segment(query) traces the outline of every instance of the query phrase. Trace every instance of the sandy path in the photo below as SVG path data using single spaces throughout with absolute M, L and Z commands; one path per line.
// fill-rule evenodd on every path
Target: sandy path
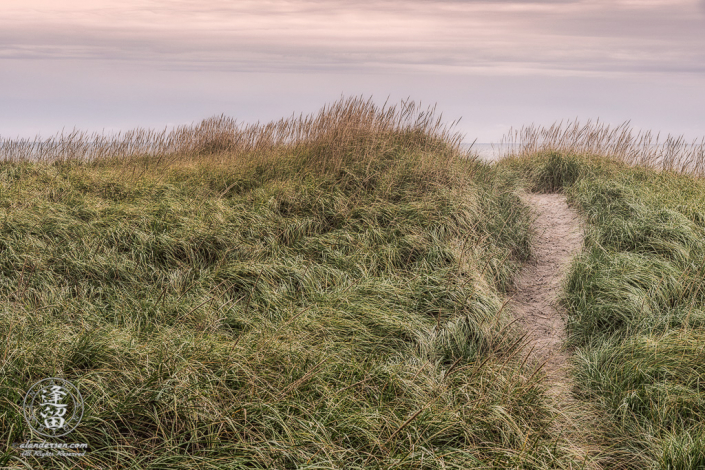
M 568 447 L 577 458 L 585 463 L 587 468 L 597 468 L 588 461 L 600 451 L 590 441 L 590 427 L 599 425 L 588 418 L 583 406 L 571 396 L 572 380 L 568 370 L 568 352 L 562 350 L 566 336 L 563 312 L 557 301 L 561 291 L 561 282 L 566 274 L 571 258 L 578 253 L 582 246 L 583 232 L 578 214 L 568 206 L 562 194 L 527 194 L 523 199 L 535 211 L 534 229 L 537 235 L 534 245 L 534 257 L 521 272 L 509 304 L 523 330 L 528 334 L 528 349 L 533 348 L 529 360 L 544 366 L 551 403 L 559 417 L 554 424 L 554 432 L 566 439 Z
M 513 311 L 518 318 L 518 322 L 529 335 L 531 343 L 534 348 L 531 359 L 546 363 L 544 370 L 552 381 L 565 379 L 565 367 L 568 355 L 561 349 L 565 338 L 564 320 L 557 299 L 560 293 L 561 283 L 571 259 L 582 247 L 582 233 L 579 217 L 575 211 L 568 206 L 562 194 L 527 194 L 524 199 L 533 209 L 537 216 L 534 222 L 534 229 L 537 235 L 534 246 L 534 259 L 524 268 L 519 277 L 510 304 Z

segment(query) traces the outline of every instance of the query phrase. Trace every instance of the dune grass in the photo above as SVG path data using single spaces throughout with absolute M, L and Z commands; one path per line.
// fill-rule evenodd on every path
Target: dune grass
M 317 114 L 246 126 L 224 116 L 164 132 L 139 129 L 116 137 L 75 132 L 42 140 L 6 141 L 0 147 L 0 335 L 0 466 L 15 468 L 429 468 L 520 468 L 524 469 L 633 468 L 691 469 L 705 467 L 705 434 L 701 382 L 705 361 L 705 189 L 702 148 L 670 137 L 657 148 L 650 135 L 592 125 L 525 129 L 511 136 L 524 143 L 517 156 L 489 166 L 460 151 L 460 137 L 433 112 L 409 102 L 381 108 L 368 101 L 349 98 L 325 107 Z M 539 365 L 528 363 L 526 343 L 505 305 L 515 274 L 531 255 L 530 211 L 516 194 L 521 190 L 565 193 L 588 224 L 584 250 L 573 262 L 562 299 L 568 313 L 569 345 L 574 351 L 575 396 L 585 404 L 585 422 L 597 427 L 584 431 L 599 454 L 584 456 L 561 432 L 562 413 L 550 397 Z M 88 455 L 79 459 L 23 457 L 10 445 L 36 439 L 22 417 L 21 401 L 30 384 L 47 377 L 63 377 L 80 387 L 87 411 L 69 441 L 89 443 Z
M 620 451 L 613 455 L 606 468 L 655 468 L 672 470 L 705 468 L 705 401 L 702 386 L 705 367 L 705 181 L 686 172 L 633 164 L 635 160 L 595 155 L 578 149 L 574 153 L 547 149 L 506 160 L 502 164 L 517 176 L 522 184 L 534 191 L 565 192 L 571 204 L 578 208 L 586 220 L 585 250 L 574 261 L 566 281 L 563 301 L 568 313 L 569 344 L 574 347 L 575 393 L 586 402 L 596 403 L 611 420 L 612 425 L 597 431 L 627 438 L 616 441 Z
M 499 148 L 514 156 L 531 157 L 540 154 L 556 153 L 563 156 L 578 155 L 583 158 L 595 156 L 601 156 L 633 166 L 648 167 L 701 177 L 705 176 L 705 137 L 698 140 L 688 141 L 682 136 L 668 134 L 665 138 L 648 130 L 634 130 L 629 121 L 614 126 L 596 121 L 581 122 L 577 120 L 557 122 L 550 126 L 532 125 L 510 130 L 501 140 Z
M 278 124 L 279 129 L 296 129 L 275 140 L 265 124 L 238 141 L 238 129 L 214 120 L 182 134 L 181 148 L 144 145 L 132 154 L 117 140 L 105 147 L 126 149 L 122 155 L 17 158 L 0 164 L 0 335 L 0 442 L 4 443 L 0 465 L 15 468 L 74 468 L 72 458 L 23 458 L 9 444 L 35 438 L 21 416 L 22 397 L 31 383 L 46 377 L 64 377 L 79 387 L 85 399 L 86 414 L 70 440 L 90 444 L 80 468 L 582 468 L 563 439 L 551 430 L 555 414 L 536 366 L 525 363 L 524 341 L 504 307 L 514 274 L 530 255 L 530 215 L 516 195 L 514 183 L 495 168 L 467 158 L 458 148 L 456 137 L 431 114 L 406 103 L 397 108 L 383 108 L 355 99 L 340 102 L 314 116 Z

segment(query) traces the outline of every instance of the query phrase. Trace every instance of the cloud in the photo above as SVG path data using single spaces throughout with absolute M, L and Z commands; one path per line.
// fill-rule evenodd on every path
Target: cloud
M 446 73 L 464 73 L 491 70 L 498 73 L 646 73 L 657 72 L 700 73 L 705 62 L 705 41 L 702 18 L 693 14 L 693 1 L 627 0 L 568 0 L 498 1 L 462 0 L 428 1 L 317 0 L 295 1 L 213 0 L 206 3 L 196 0 L 108 0 L 99 3 L 77 0 L 62 2 L 11 0 L 0 7 L 0 59 L 67 60 L 71 59 L 127 61 L 165 68 L 256 71 L 389 70 L 442 71 Z

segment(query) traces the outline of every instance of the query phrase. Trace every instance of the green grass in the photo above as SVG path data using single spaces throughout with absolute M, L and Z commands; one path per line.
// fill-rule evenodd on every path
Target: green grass
M 692 469 L 705 468 L 705 404 L 702 386 L 705 375 L 705 181 L 687 175 L 629 166 L 609 158 L 544 151 L 531 157 L 511 159 L 503 163 L 522 184 L 537 191 L 562 191 L 586 219 L 585 249 L 574 261 L 566 282 L 563 302 L 568 312 L 569 344 L 574 347 L 576 394 L 584 400 L 597 403 L 612 420 L 614 434 L 628 436 L 619 459 L 611 466 L 626 468 Z
M 325 122 L 331 128 L 294 144 L 244 150 L 207 142 L 195 153 L 33 163 L 20 161 L 0 163 L 0 336 L 0 419 L 1 465 L 22 468 L 73 468 L 75 459 L 22 458 L 8 445 L 34 437 L 22 418 L 21 401 L 29 385 L 45 377 L 64 377 L 79 387 L 85 399 L 86 415 L 70 439 L 91 445 L 81 468 L 581 468 L 563 439 L 550 426 L 557 417 L 538 370 L 524 363 L 524 343 L 503 306 L 514 275 L 530 254 L 530 215 L 517 197 L 514 183 L 494 167 L 463 158 L 451 140 L 429 128 L 392 127 L 383 130 L 345 115 Z M 367 105 L 368 116 L 380 118 L 380 111 Z
M 138 130 L 116 138 L 76 133 L 47 140 L 42 147 L 29 140 L 4 146 L 0 171 L 0 406 L 0 466 L 15 468 L 292 468 L 519 469 L 705 468 L 705 402 L 702 391 L 705 355 L 705 182 L 685 173 L 703 174 L 702 150 L 672 139 L 669 154 L 648 148 L 650 133 L 634 139 L 624 125 L 612 130 L 594 125 L 528 129 L 518 136 L 528 142 L 519 156 L 488 166 L 459 151 L 460 137 L 410 101 L 387 109 L 356 98 L 330 105 L 315 115 L 244 127 L 225 116 L 168 132 Z M 565 193 L 587 222 L 584 250 L 572 263 L 563 294 L 572 353 L 575 404 L 555 403 L 539 365 L 527 362 L 528 347 L 506 304 L 515 276 L 531 255 L 531 212 L 518 195 L 522 190 Z M 10 445 L 36 439 L 22 416 L 22 400 L 30 384 L 47 377 L 63 377 L 78 386 L 85 399 L 86 414 L 68 441 L 89 443 L 90 449 L 82 459 L 23 457 Z M 660 164 L 661 172 L 634 165 Z

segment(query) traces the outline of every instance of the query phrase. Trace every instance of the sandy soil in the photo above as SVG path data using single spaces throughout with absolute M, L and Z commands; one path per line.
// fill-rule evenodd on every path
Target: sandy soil
M 563 313 L 557 303 L 562 281 L 571 259 L 582 247 L 582 230 L 578 214 L 568 206 L 562 194 L 529 194 L 524 197 L 525 202 L 533 208 L 536 214 L 534 226 L 537 236 L 534 247 L 534 258 L 524 269 L 520 275 L 510 302 L 512 310 L 518 318 L 518 322 L 529 335 L 530 345 L 534 347 L 530 359 L 541 362 L 546 362 L 544 369 L 551 381 L 565 381 L 567 354 L 562 348 L 565 337 Z

